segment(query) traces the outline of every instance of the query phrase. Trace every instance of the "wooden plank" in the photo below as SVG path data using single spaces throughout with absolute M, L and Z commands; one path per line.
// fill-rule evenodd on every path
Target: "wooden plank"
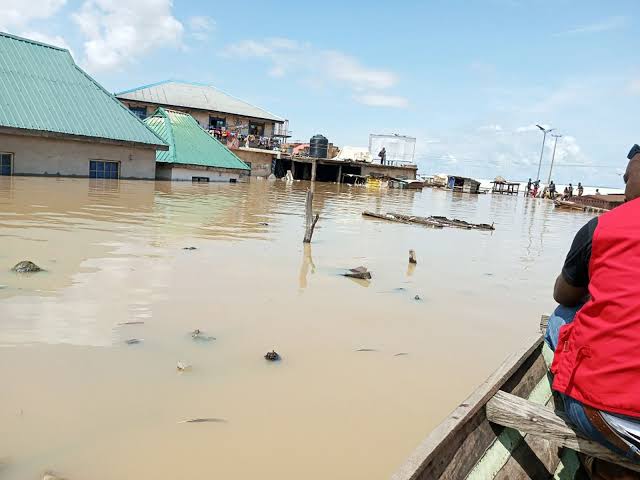
M 553 461 L 553 455 L 549 455 L 542 449 L 539 455 L 548 460 L 546 463 L 540 461 L 538 451 L 532 448 L 542 448 L 546 445 L 538 445 L 534 442 L 528 441 L 516 430 L 505 428 L 476 464 L 468 475 L 466 480 L 480 480 L 498 478 L 512 479 L 521 478 L 529 478 L 526 471 L 537 472 L 547 469 L 549 478 L 556 465 Z M 527 373 L 537 369 L 536 378 L 540 379 L 527 397 L 529 401 L 543 405 L 549 402 L 552 398 L 550 379 L 547 374 L 543 359 L 539 357 Z
M 560 445 L 606 461 L 620 465 L 632 470 L 640 471 L 640 464 L 635 464 L 595 442 L 586 438 L 576 431 L 569 420 L 560 412 L 555 412 L 550 408 L 538 405 L 500 390 L 486 405 L 486 414 L 489 421 L 507 427 L 516 429 L 522 433 L 541 436 Z
M 510 355 L 492 375 L 488 378 L 438 426 L 421 443 L 392 477 L 393 480 L 406 480 L 444 478 L 447 471 L 452 475 L 456 472 L 462 472 L 461 476 L 448 478 L 464 478 L 501 429 L 494 430 L 486 420 L 483 408 L 488 400 L 524 366 L 524 370 L 529 370 L 530 364 L 535 362 L 540 353 L 542 338 L 539 334 L 535 336 L 520 350 Z M 466 442 L 466 448 L 460 452 L 460 447 Z M 520 379 L 528 378 L 523 371 Z

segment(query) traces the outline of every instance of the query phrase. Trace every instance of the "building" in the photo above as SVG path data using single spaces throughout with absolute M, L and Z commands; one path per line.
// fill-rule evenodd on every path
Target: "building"
M 250 168 L 226 147 L 202 128 L 194 118 L 189 114 L 159 107 L 153 114 L 145 119 L 144 123 L 169 145 L 169 151 L 157 151 L 156 178 L 163 180 L 182 180 L 204 182 L 236 182 L 250 173 Z
M 288 138 L 288 121 L 261 108 L 239 99 L 208 85 L 168 80 L 117 93 L 116 97 L 135 114 L 142 119 L 154 112 L 158 106 L 188 113 L 205 129 L 234 151 L 238 156 L 251 165 L 253 176 L 267 176 L 271 173 L 272 161 L 278 154 L 278 148 L 282 140 Z
M 480 189 L 481 183 L 478 181 L 467 177 L 453 176 L 448 176 L 447 188 L 452 189 L 450 190 L 466 193 L 477 194 L 481 193 Z
M 156 150 L 168 149 L 167 145 L 124 107 L 120 102 L 77 66 L 67 50 L 0 32 L 0 175 L 46 175 L 100 178 L 123 178 L 154 179 Z

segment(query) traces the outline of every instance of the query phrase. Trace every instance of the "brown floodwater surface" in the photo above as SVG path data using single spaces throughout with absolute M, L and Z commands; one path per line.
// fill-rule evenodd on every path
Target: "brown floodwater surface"
M 202 184 L 39 178 L 0 177 L 0 478 L 10 480 L 36 479 L 46 470 L 55 470 L 71 480 L 98 480 L 176 478 L 191 479 L 386 479 L 432 428 L 536 329 L 541 315 L 552 309 L 551 288 L 575 232 L 589 219 L 588 215 L 555 211 L 549 202 L 519 197 L 453 194 L 442 190 L 380 190 L 316 183 L 314 208 L 321 214 L 311 246 L 303 246 L 305 183 L 254 181 L 248 184 Z M 495 222 L 496 232 L 431 229 L 362 218 L 362 210 L 441 215 L 477 222 Z M 339 276 L 345 268 L 366 265 L 374 277 L 368 283 Z M 9 270 L 19 261 L 29 259 L 46 271 L 22 276 Z M 283 356 L 280 362 L 268 363 L 262 356 L 273 348 Z M 197 328 L 216 340 L 194 341 L 189 332 Z M 408 266 L 408 249 L 416 249 L 418 266 Z M 193 418 L 213 418 L 225 421 L 184 423 Z M 178 372 L 178 361 L 192 365 L 190 370 Z

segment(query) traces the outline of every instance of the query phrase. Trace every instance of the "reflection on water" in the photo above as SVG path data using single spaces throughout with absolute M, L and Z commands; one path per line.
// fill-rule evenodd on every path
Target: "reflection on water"
M 375 191 L 342 185 L 315 184 L 314 210 L 321 214 L 312 245 L 302 245 L 306 183 L 260 182 L 231 185 L 0 177 L 0 375 L 4 382 L 0 407 L 0 458 L 7 463 L 2 479 L 36 478 L 38 473 L 52 468 L 71 478 L 110 480 L 124 478 L 387 478 L 423 436 L 537 327 L 540 314 L 552 308 L 551 287 L 574 233 L 589 217 L 571 212 L 555 212 L 547 202 L 503 196 L 472 196 L 428 189 Z M 392 211 L 422 215 L 444 215 L 474 222 L 495 222 L 496 232 L 437 230 L 362 218 L 363 210 Z M 9 271 L 13 265 L 28 258 L 47 270 L 36 275 L 20 276 Z M 340 276 L 346 269 L 366 265 L 374 277 L 366 284 Z M 188 332 L 198 328 L 217 338 L 211 342 L 193 342 Z M 227 423 L 176 423 L 194 417 L 225 418 Z M 263 354 L 274 348 L 284 357 L 277 365 L 264 362 Z M 191 372 L 176 373 L 177 360 L 193 365 Z M 417 250 L 418 266 L 408 265 L 408 250 Z M 138 345 L 126 345 L 129 338 L 144 339 Z

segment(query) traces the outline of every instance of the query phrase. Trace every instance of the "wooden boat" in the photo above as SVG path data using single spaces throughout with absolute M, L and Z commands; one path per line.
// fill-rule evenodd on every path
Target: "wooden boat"
M 416 449 L 396 473 L 392 476 L 392 480 L 471 479 L 475 480 L 494 479 L 510 480 L 531 479 L 559 479 L 568 480 L 585 478 L 576 451 L 639 471 L 640 465 L 632 464 L 622 457 L 581 436 L 565 418 L 562 412 L 555 411 L 548 367 L 554 354 L 543 341 L 542 335 L 538 334 L 521 350 L 508 357 L 502 365 L 444 420 Z M 541 329 L 546 328 L 546 317 L 542 318 Z

